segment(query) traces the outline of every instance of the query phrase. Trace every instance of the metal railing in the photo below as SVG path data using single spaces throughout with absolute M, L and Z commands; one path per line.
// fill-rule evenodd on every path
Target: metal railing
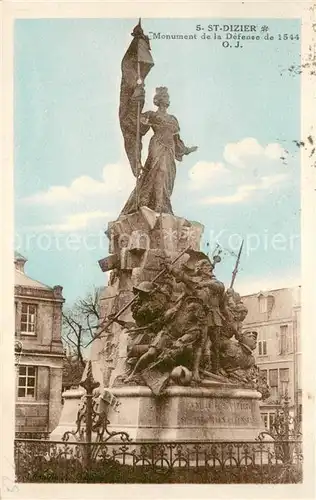
M 98 443 L 28 440 L 17 439 L 15 445 L 16 476 L 18 482 L 118 482 L 122 483 L 137 482 L 179 482 L 252 483 L 296 483 L 302 481 L 302 457 L 300 441 L 274 442 L 257 441 L 247 442 L 125 442 L 116 442 Z M 282 450 L 285 444 L 288 451 L 286 462 Z M 89 455 L 89 464 L 86 462 Z
M 36 440 L 48 440 L 50 435 L 50 433 L 48 432 L 36 432 L 38 431 L 32 432 L 16 431 L 15 433 L 15 437 L 16 439 L 29 440 L 29 439 Z
M 184 441 L 180 442 L 132 441 L 126 432 L 111 432 L 108 427 L 107 411 L 100 410 L 98 398 L 94 396 L 94 390 L 99 384 L 93 380 L 91 366 L 89 362 L 86 379 L 80 384 L 85 388 L 86 393 L 77 415 L 76 430 L 66 432 L 61 441 L 52 441 L 36 439 L 15 439 L 15 452 L 16 476 L 17 482 L 32 482 L 145 483 L 297 483 L 302 481 L 302 444 L 299 433 L 290 418 L 288 399 L 285 399 L 282 411 L 276 416 L 275 425 L 271 432 L 266 431 L 260 434 L 256 440 L 243 442 Z

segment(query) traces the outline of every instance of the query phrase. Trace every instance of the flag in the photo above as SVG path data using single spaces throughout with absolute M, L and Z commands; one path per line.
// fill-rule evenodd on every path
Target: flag
M 119 112 L 120 126 L 123 134 L 125 150 L 127 155 L 134 175 L 137 176 L 141 157 L 141 145 L 140 136 L 143 132 L 139 130 L 139 117 L 144 105 L 144 98 L 138 101 L 133 98 L 139 90 L 151 68 L 154 64 L 150 51 L 150 45 L 148 37 L 144 34 L 140 22 L 136 25 L 132 33 L 133 39 L 123 58 L 121 67 L 122 75 L 120 94 L 120 103 Z

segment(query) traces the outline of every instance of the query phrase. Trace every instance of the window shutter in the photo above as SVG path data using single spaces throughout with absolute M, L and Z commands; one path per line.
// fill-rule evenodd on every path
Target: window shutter
M 41 401 L 48 401 L 49 397 L 50 385 L 49 372 L 49 368 L 47 367 L 40 367 L 42 366 L 38 367 L 38 388 L 37 386 L 38 399 Z
M 276 369 L 272 369 L 270 370 L 269 371 L 269 383 L 270 387 L 278 387 L 278 370 Z
M 273 295 L 268 295 L 267 300 L 267 311 L 269 315 L 271 314 L 274 304 L 274 300 L 275 300 Z
M 287 351 L 288 353 L 292 353 L 293 351 L 293 330 L 294 329 L 290 328 L 287 335 Z
M 288 346 L 288 325 L 281 325 L 280 328 L 280 336 L 279 340 L 280 348 L 280 354 L 284 354 L 288 352 L 287 350 Z
M 260 313 L 266 313 L 267 311 L 267 298 L 265 296 L 261 295 L 260 295 L 258 299 L 259 301 L 259 309 Z
M 282 368 L 284 369 L 280 369 L 280 382 L 289 382 L 289 368 Z

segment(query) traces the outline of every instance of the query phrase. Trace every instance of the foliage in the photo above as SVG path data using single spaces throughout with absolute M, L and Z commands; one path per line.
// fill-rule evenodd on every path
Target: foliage
M 63 371 L 62 380 L 63 390 L 69 389 L 73 386 L 78 386 L 81 380 L 84 369 L 85 364 L 84 364 L 74 355 L 70 354 L 66 354 L 64 358 L 63 365 Z
M 174 484 L 185 483 L 196 483 L 201 484 L 214 483 L 221 484 L 240 483 L 244 484 L 263 483 L 268 483 L 273 484 L 280 483 L 284 484 L 289 483 L 293 484 L 302 482 L 302 469 L 285 470 L 281 464 L 272 470 L 267 466 L 241 469 L 233 468 L 228 471 L 220 469 L 216 470 L 206 468 L 185 470 L 177 469 L 170 470 L 165 473 L 161 473 L 149 467 L 135 467 L 124 465 L 111 461 L 107 462 L 102 462 L 89 471 L 81 470 L 77 470 L 70 478 L 65 475 L 62 478 L 53 467 L 44 471 L 39 470 L 28 478 L 28 482 L 44 483 L 61 482 L 86 483 L 120 483 L 163 484 L 170 483 Z

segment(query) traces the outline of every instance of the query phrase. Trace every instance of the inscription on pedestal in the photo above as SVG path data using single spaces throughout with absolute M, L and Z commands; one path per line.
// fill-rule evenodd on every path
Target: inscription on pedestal
M 185 420 L 189 417 L 190 425 L 205 426 L 209 426 L 213 425 L 220 426 L 241 426 L 254 425 L 258 424 L 258 418 L 254 410 L 252 402 L 246 401 L 219 399 L 208 399 L 200 398 L 192 401 L 186 401 L 185 407 L 179 413 L 180 421 Z

